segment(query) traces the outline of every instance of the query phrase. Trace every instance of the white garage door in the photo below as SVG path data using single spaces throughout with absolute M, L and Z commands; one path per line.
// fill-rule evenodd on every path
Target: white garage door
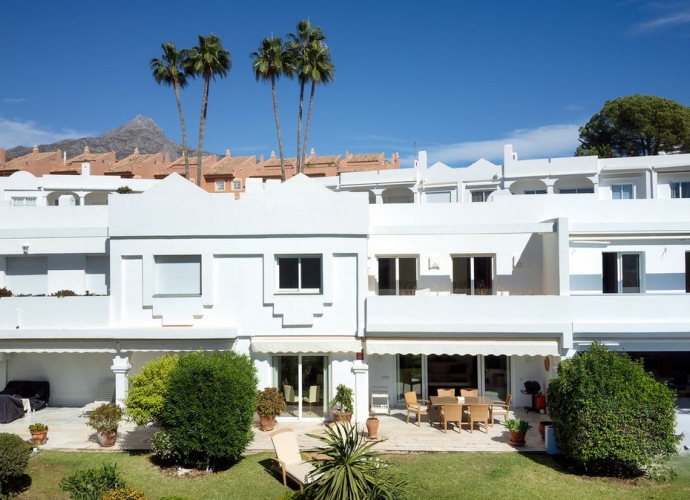
M 70 353 L 60 354 L 46 354 L 16 353 L 11 355 L 8 364 L 8 381 L 15 380 L 46 380 L 50 382 L 50 406 L 82 406 L 88 403 L 93 402 L 98 389 L 98 385 L 101 380 L 114 380 L 114 375 L 111 370 L 113 355 L 105 353 L 83 354 Z
M 21 294 L 47 294 L 48 287 L 47 264 L 47 257 L 8 257 L 6 261 L 6 287 L 12 291 L 14 295 Z

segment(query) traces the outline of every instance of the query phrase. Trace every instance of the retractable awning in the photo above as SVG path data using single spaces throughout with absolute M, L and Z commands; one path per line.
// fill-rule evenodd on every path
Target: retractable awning
M 362 342 L 352 337 L 335 337 L 319 336 L 317 337 L 253 337 L 251 340 L 251 351 L 257 353 L 297 353 L 312 352 L 335 353 L 341 352 L 346 353 L 359 352 L 362 348 Z
M 60 341 L 28 340 L 0 341 L 0 353 L 109 353 L 113 354 L 117 353 L 119 348 L 120 352 L 170 352 L 203 351 L 228 351 L 233 349 L 235 339 L 206 339 L 192 340 L 166 339 L 158 340 L 144 339 L 140 340 L 130 339 L 123 339 L 119 341 L 114 339 L 96 339 L 92 340 L 72 340 Z
M 518 339 L 504 340 L 459 340 L 439 339 L 423 340 L 389 339 L 367 339 L 365 343 L 367 354 L 386 354 L 467 355 L 548 356 L 560 356 L 559 343 L 555 340 L 522 340 Z
M 14 341 L 4 341 L 0 342 L 0 353 L 112 353 L 116 353 L 116 348 L 115 341 L 111 340 L 71 341 L 52 342 L 24 340 L 18 340 Z

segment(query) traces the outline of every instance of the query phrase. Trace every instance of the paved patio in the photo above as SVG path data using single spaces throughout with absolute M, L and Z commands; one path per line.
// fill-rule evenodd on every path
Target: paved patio
M 514 448 L 509 443 L 509 432 L 497 421 L 484 432 L 483 426 L 477 425 L 473 433 L 469 432 L 468 424 L 464 423 L 460 433 L 455 426 L 445 434 L 438 424 L 430 426 L 425 415 L 419 428 L 415 423 L 406 424 L 406 411 L 394 408 L 390 415 L 377 415 L 380 421 L 379 436 L 382 440 L 374 448 L 380 451 L 397 453 L 416 452 L 450 452 L 473 451 L 496 452 L 545 452 L 545 446 L 538 432 L 538 422 L 549 419 L 548 415 L 542 415 L 531 412 L 527 414 L 523 409 L 519 408 L 511 412 L 512 417 L 528 420 L 534 427 L 527 433 L 526 446 Z M 137 428 L 133 423 L 124 423 L 120 426 L 117 444 L 110 448 L 101 448 L 97 442 L 95 432 L 86 425 L 87 418 L 81 417 L 82 411 L 76 408 L 50 407 L 38 412 L 28 413 L 22 418 L 8 424 L 0 424 L 0 432 L 12 432 L 25 439 L 30 439 L 29 424 L 39 422 L 49 426 L 48 442 L 40 448 L 50 450 L 111 452 L 125 450 L 150 450 L 150 437 L 157 430 L 152 427 Z M 285 428 L 295 429 L 300 447 L 306 449 L 318 447 L 320 442 L 306 434 L 323 434 L 325 424 L 316 420 L 278 422 L 276 429 Z M 677 431 L 686 433 L 680 449 L 687 453 L 690 449 L 690 398 L 678 399 L 677 418 Z M 253 428 L 255 438 L 248 448 L 249 453 L 273 450 L 269 433 L 258 430 L 258 417 Z M 359 425 L 366 436 L 364 424 Z

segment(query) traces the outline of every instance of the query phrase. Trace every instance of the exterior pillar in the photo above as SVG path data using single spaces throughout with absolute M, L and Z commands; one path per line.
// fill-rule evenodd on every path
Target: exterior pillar
M 85 197 L 86 195 L 84 193 L 80 193 L 78 194 L 79 198 L 79 206 L 84 206 L 85 204 Z
M 128 382 L 127 375 L 132 366 L 129 362 L 129 356 L 115 356 L 113 359 L 113 363 L 111 369 L 115 375 L 115 399 L 118 406 L 123 406 L 122 400 L 127 396 L 128 388 Z
M 380 191 L 375 192 L 376 202 L 376 204 L 383 204 L 382 191 L 378 190 Z
M 354 407 L 354 417 L 356 422 L 363 423 L 367 420 L 369 413 L 369 366 L 362 361 L 358 360 L 354 362 L 353 370 L 355 377 L 355 386 L 354 390 L 355 396 Z

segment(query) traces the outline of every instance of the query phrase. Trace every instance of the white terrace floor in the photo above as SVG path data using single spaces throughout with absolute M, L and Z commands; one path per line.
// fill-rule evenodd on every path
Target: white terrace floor
M 488 433 L 483 432 L 481 425 L 476 426 L 473 433 L 469 432 L 468 424 L 464 423 L 461 433 L 455 427 L 444 433 L 438 425 L 430 426 L 425 415 L 420 428 L 415 423 L 405 424 L 405 410 L 392 409 L 391 416 L 378 415 L 380 422 L 379 435 L 382 439 L 375 447 L 378 451 L 399 453 L 412 452 L 450 452 L 473 451 L 504 452 L 520 451 L 531 452 L 545 452 L 545 446 L 538 433 L 538 423 L 543 420 L 549 420 L 549 416 L 532 413 L 526 414 L 522 408 L 511 411 L 511 416 L 528 420 L 534 426 L 527 434 L 526 446 L 515 448 L 509 445 L 509 434 L 497 419 L 493 427 L 488 426 Z M 120 425 L 118 443 L 113 448 L 100 448 L 92 429 L 86 425 L 87 418 L 81 418 L 81 409 L 50 407 L 38 412 L 28 413 L 22 418 L 8 424 L 0 424 L 0 432 L 14 433 L 25 439 L 30 439 L 28 425 L 37 421 L 49 426 L 48 441 L 41 448 L 50 450 L 95 451 L 150 450 L 150 439 L 156 428 L 137 428 L 131 423 Z M 306 434 L 323 434 L 324 424 L 316 420 L 298 421 L 282 421 L 277 424 L 276 429 L 291 428 L 297 433 L 300 449 L 305 450 L 318 447 L 320 442 Z M 677 431 L 686 433 L 680 450 L 687 452 L 690 447 L 690 399 L 678 399 L 677 418 Z M 273 450 L 269 433 L 258 430 L 258 418 L 254 430 L 254 439 L 247 449 L 249 453 Z
M 375 448 L 380 451 L 401 452 L 436 452 L 479 451 L 508 452 L 516 450 L 508 444 L 509 434 L 498 420 L 484 432 L 482 424 L 476 424 L 473 434 L 469 432 L 468 424 L 464 423 L 460 433 L 455 426 L 445 434 L 439 425 L 430 426 L 425 415 L 420 426 L 417 426 L 412 416 L 410 425 L 405 422 L 406 411 L 393 409 L 390 415 L 378 415 L 380 422 L 379 435 L 382 439 Z M 100 448 L 93 430 L 86 425 L 87 418 L 81 418 L 81 409 L 49 407 L 34 413 L 27 413 L 24 417 L 8 424 L 0 424 L 0 432 L 14 433 L 25 439 L 30 439 L 28 425 L 39 421 L 49 427 L 48 440 L 41 448 L 51 450 L 94 451 L 150 450 L 150 439 L 156 428 L 138 428 L 132 423 L 120 425 L 117 445 L 111 448 Z M 325 424 L 318 420 L 279 421 L 275 429 L 290 428 L 297 432 L 300 448 L 304 450 L 318 447 L 320 442 L 306 434 L 323 434 Z M 533 413 L 527 414 L 519 408 L 516 416 L 530 421 L 534 428 L 528 432 L 526 446 L 520 447 L 520 451 L 544 452 L 545 448 L 537 429 L 539 421 L 548 420 L 548 416 Z M 258 418 L 254 430 L 255 438 L 248 448 L 247 452 L 273 451 L 269 432 L 261 432 L 258 428 Z

